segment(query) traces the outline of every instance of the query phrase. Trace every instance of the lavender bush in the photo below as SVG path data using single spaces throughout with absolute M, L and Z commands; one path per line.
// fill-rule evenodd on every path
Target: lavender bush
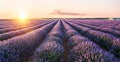
M 82 35 L 87 37 L 98 44 L 101 45 L 101 47 L 103 47 L 104 49 L 109 50 L 111 51 L 112 47 L 116 46 L 115 49 L 112 50 L 114 50 L 117 49 L 120 46 L 116 45 L 116 44 L 119 44 L 120 45 L 120 42 L 117 42 L 117 41 L 112 41 L 117 38 L 111 35 L 103 32 L 97 31 L 96 30 L 92 30 L 93 29 L 87 28 L 87 27 L 83 27 L 84 26 L 77 25 L 73 23 L 70 23 L 70 22 L 66 22 L 69 23 L 70 25 L 73 26 L 75 29 L 77 29 Z M 120 57 L 120 56 L 116 55 L 119 54 L 120 52 L 119 52 L 119 49 L 118 49 L 118 52 L 116 53 L 113 52 L 117 57 Z M 82 34 L 81 32 L 83 32 L 84 30 L 85 34 Z M 115 44 L 115 43 L 117 43 Z
M 27 33 L 23 35 L 12 38 L 2 42 L 2 44 L 0 44 L 0 62 L 26 62 L 26 60 L 28 60 L 31 55 L 31 53 L 32 55 L 35 49 L 40 43 L 49 30 L 55 25 L 56 21 L 51 23 L 47 25 L 45 25 L 45 26 L 38 29 L 34 31 Z
M 6 33 L 0 34 L 0 40 L 2 41 L 10 38 L 16 36 L 24 34 L 31 31 L 39 28 L 47 24 L 49 22 L 44 23 L 39 25 L 38 25 L 27 28 L 22 29 L 14 31 L 11 31 Z
M 30 27 L 43 23 L 47 22 L 51 22 L 52 21 L 43 20 L 45 21 L 40 20 L 38 21 L 29 21 L 29 26 L 28 24 L 26 25 L 19 26 L 19 25 L 14 22 L 10 21 L 12 22 L 9 21 L 5 22 L 2 21 L 0 24 L 0 27 L 4 25 L 6 26 L 6 28 L 0 29 L 0 34 L 8 32 L 22 29 Z M 2 23 L 2 24 L 1 25 L 1 23 Z M 31 24 L 30 25 L 30 23 L 31 23 Z M 12 26 L 11 27 L 11 25 L 12 25 Z M 16 26 L 17 26 L 17 27 L 16 28 Z
M 49 32 L 45 39 L 43 43 L 37 48 L 34 54 L 34 60 L 31 62 L 63 62 L 63 58 L 62 58 L 64 50 L 63 46 L 62 45 L 63 38 L 61 38 L 61 35 L 63 35 L 63 33 L 61 29 L 63 28 L 59 26 L 61 26 L 61 21 L 58 21 L 58 22 L 53 28 L 50 32 L 50 34 Z
M 91 42 L 82 42 L 80 43 L 76 46 L 70 51 L 69 60 L 71 62 L 119 62 L 120 60 L 117 59 L 112 55 L 102 50 L 94 44 Z
M 61 59 L 63 55 L 64 49 L 62 46 L 63 45 L 61 45 L 55 41 L 48 41 L 50 42 L 45 42 L 37 48 L 35 53 L 34 60 L 33 62 L 61 62 L 64 60 L 62 59 Z

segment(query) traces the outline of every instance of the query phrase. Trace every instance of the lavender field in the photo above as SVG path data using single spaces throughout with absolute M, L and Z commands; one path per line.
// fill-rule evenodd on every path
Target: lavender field
M 0 62 L 120 62 L 120 21 L 104 20 L 87 20 L 69 19 L 52 19 L 46 20 L 48 19 L 44 20 L 32 20 L 29 24 L 23 25 L 17 24 L 12 21 L 0 21 Z

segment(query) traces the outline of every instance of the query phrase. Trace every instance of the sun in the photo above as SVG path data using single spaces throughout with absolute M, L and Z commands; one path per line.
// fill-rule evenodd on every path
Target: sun
M 19 12 L 18 22 L 21 24 L 25 24 L 29 21 L 27 21 L 27 16 L 25 12 L 21 11 L 22 12 Z
M 28 18 L 27 17 L 25 13 L 26 12 L 20 12 L 19 18 L 20 20 L 24 20 Z

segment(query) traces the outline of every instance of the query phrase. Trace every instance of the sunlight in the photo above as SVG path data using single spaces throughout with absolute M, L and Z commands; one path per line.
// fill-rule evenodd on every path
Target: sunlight
M 24 25 L 28 23 L 27 16 L 25 12 L 21 11 L 19 14 L 18 20 L 20 24 Z
M 26 14 L 24 14 L 26 13 L 22 11 L 21 13 L 20 11 L 19 18 L 21 21 L 25 21 L 27 18 Z
M 19 19 L 20 18 L 21 20 L 25 20 L 27 18 L 25 13 L 20 13 Z

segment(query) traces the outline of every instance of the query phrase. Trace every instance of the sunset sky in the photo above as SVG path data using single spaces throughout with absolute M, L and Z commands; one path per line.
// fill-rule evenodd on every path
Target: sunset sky
M 56 18 L 60 17 L 67 18 L 65 17 L 70 18 L 88 17 L 87 18 L 93 17 L 97 18 L 95 17 L 119 17 L 120 19 L 120 0 L 0 0 L 0 19 L 7 18 L 18 18 L 22 12 L 24 14 L 29 18 Z

